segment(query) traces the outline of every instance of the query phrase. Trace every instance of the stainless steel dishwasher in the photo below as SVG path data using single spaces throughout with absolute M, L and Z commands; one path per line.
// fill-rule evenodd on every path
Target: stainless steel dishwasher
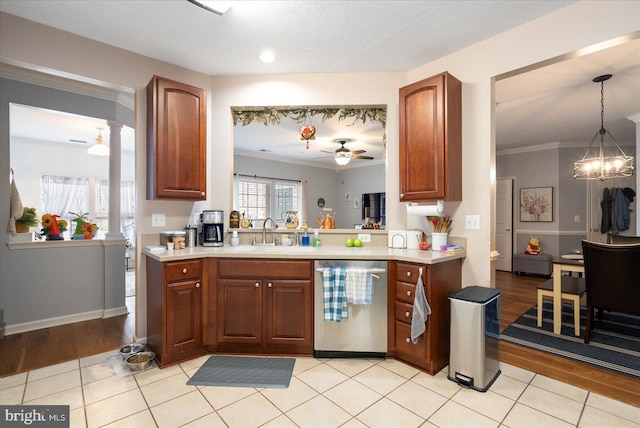
M 319 358 L 354 357 L 385 358 L 387 349 L 387 261 L 350 260 L 315 260 L 314 294 L 314 356 Z M 324 320 L 323 278 L 322 271 L 326 267 L 343 267 L 347 269 L 371 269 L 373 292 L 372 303 L 364 305 L 348 305 L 348 318 L 337 322 Z

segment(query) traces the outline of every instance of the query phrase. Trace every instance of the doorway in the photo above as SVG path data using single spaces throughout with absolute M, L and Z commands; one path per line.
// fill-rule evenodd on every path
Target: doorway
M 495 226 L 496 240 L 496 250 L 501 254 L 496 260 L 494 265 L 496 270 L 512 272 L 513 244 L 513 178 L 502 178 L 496 180 L 496 222 Z

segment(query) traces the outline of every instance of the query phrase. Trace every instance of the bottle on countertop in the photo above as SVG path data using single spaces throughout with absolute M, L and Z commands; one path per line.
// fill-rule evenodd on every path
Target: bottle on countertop
M 231 246 L 238 246 L 239 244 L 239 239 L 238 232 L 234 230 L 232 233 L 231 242 Z
M 302 236 L 301 245 L 306 247 L 310 246 L 310 236 L 309 238 L 306 228 L 304 231 L 304 235 Z
M 321 242 L 318 231 L 317 229 L 314 233 L 312 244 L 313 247 L 319 247 L 321 246 Z

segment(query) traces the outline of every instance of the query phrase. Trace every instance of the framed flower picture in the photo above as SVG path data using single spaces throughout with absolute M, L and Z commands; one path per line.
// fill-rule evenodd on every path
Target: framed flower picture
M 541 187 L 537 188 L 520 188 L 520 222 L 552 222 L 553 220 L 552 212 L 553 196 L 553 187 Z

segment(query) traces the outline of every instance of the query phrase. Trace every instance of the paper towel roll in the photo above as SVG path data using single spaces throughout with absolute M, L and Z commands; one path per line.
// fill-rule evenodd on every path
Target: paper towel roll
M 407 211 L 407 215 L 424 216 L 438 216 L 442 215 L 444 205 L 444 201 L 437 201 L 437 205 L 419 205 L 407 204 L 406 207 Z

